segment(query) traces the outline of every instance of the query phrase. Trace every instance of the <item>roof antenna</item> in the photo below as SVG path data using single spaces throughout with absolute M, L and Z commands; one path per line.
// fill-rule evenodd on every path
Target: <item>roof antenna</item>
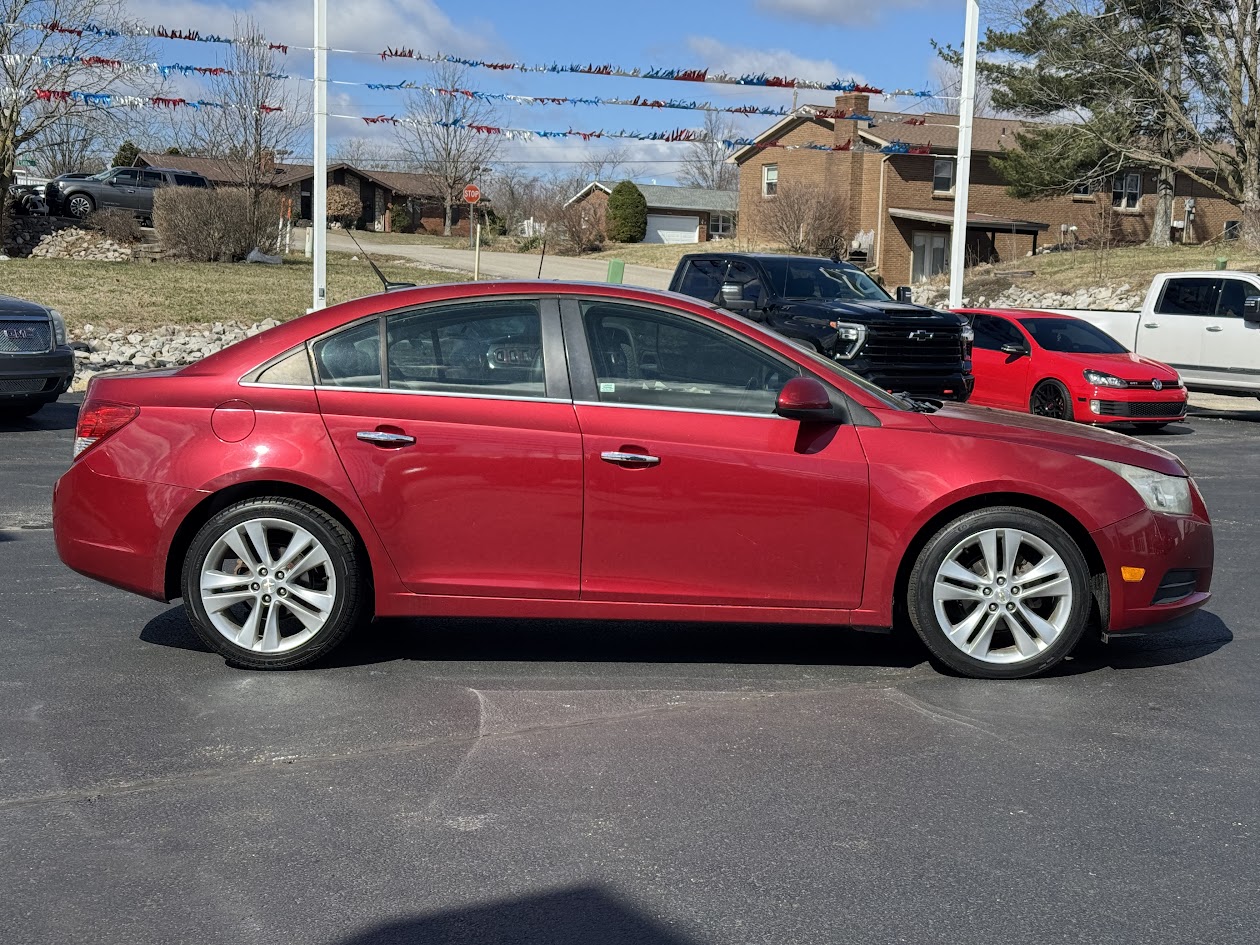
M 417 287 L 415 283 L 407 282 L 398 282 L 389 280 L 383 273 L 354 237 L 351 229 L 347 227 L 344 231 L 351 239 L 382 283 L 386 292 Z

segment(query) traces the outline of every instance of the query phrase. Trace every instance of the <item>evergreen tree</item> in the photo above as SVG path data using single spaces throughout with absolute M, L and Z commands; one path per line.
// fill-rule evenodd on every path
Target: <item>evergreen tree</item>
M 647 217 L 647 205 L 645 197 L 633 182 L 627 180 L 619 183 L 613 188 L 608 201 L 606 213 L 606 226 L 608 238 L 615 242 L 633 243 L 642 241 L 646 237 Z
M 130 140 L 126 140 L 121 144 L 112 161 L 111 166 L 116 167 L 128 167 L 133 166 L 140 153 L 139 147 Z

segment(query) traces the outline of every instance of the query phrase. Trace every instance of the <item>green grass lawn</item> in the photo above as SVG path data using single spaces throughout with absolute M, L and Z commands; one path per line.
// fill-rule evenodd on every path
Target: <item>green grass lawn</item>
M 57 309 L 65 315 L 72 334 L 88 322 L 98 329 L 148 329 L 160 326 L 233 321 L 250 324 L 269 318 L 284 320 L 303 314 L 312 302 L 312 262 L 302 257 L 289 257 L 281 266 L 209 263 L 112 263 L 49 259 L 25 259 L 0 262 L 0 293 L 28 298 Z M 382 286 L 366 262 L 341 254 L 329 254 L 326 274 L 330 305 L 379 292 Z M 392 278 L 427 284 L 467 280 L 465 275 L 422 268 L 412 261 L 382 256 L 377 264 L 387 265 Z

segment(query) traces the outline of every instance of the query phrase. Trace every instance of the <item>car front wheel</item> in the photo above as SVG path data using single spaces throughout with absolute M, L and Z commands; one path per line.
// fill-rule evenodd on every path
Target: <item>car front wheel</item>
M 1019 678 L 1042 673 L 1068 655 L 1080 640 L 1092 613 L 1089 573 L 1084 556 L 1072 537 L 1059 524 L 1037 513 L 1017 507 L 1003 507 L 967 513 L 938 531 L 921 551 L 908 580 L 908 609 L 915 630 L 933 655 L 956 672 L 978 678 Z
M 217 513 L 196 534 L 185 557 L 181 590 L 192 624 L 203 641 L 234 665 L 257 669 L 288 669 L 307 665 L 330 653 L 362 619 L 366 610 L 366 580 L 360 569 L 355 537 L 335 518 L 310 504 L 287 498 L 264 498 L 242 501 Z
M 67 209 L 70 216 L 79 219 L 84 219 L 96 209 L 94 201 L 92 197 L 86 194 L 74 194 L 67 200 Z
M 1037 385 L 1030 399 L 1030 413 L 1041 416 L 1070 421 L 1073 417 L 1072 403 L 1067 389 L 1059 381 L 1047 380 Z

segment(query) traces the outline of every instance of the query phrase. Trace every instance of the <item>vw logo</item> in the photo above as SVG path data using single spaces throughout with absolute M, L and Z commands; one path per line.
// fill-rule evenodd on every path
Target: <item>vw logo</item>
M 910 340 L 921 341 L 931 340 L 934 336 L 934 333 L 922 330 L 917 330 L 909 333 L 908 337 Z
M 1163 382 L 1158 379 L 1152 379 L 1152 389 L 1156 391 L 1162 390 L 1163 386 Z

